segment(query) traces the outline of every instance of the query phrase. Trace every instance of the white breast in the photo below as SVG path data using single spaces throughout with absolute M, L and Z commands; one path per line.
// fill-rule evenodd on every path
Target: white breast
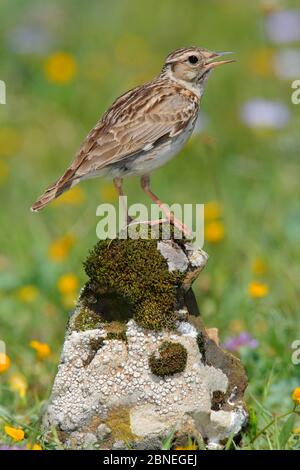
M 140 175 L 149 173 L 163 165 L 171 159 L 178 154 L 187 141 L 191 135 L 194 127 L 195 121 L 193 121 L 176 137 L 174 139 L 158 149 L 149 150 L 146 154 L 141 154 L 141 156 L 137 156 L 136 160 L 132 162 L 132 166 L 127 174 L 130 175 Z

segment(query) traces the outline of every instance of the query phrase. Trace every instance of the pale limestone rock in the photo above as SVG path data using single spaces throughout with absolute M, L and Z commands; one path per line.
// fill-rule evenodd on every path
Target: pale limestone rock
M 96 434 L 97 438 L 101 441 L 102 441 L 106 438 L 111 434 L 111 430 L 106 424 L 102 423 L 97 427 Z
M 70 320 L 57 373 L 48 406 L 43 421 L 45 432 L 55 426 L 61 438 L 69 448 L 80 448 L 98 445 L 103 448 L 150 448 L 152 442 L 155 449 L 175 429 L 175 439 L 188 435 L 192 437 L 202 436 L 209 448 L 218 447 L 230 436 L 238 434 L 247 421 L 243 395 L 247 382 L 243 368 L 238 359 L 223 350 L 208 336 L 201 319 L 195 311 L 195 302 L 190 288 L 193 281 L 206 264 L 208 257 L 202 250 L 193 250 L 189 244 L 184 247 L 173 240 L 157 241 L 157 250 L 166 261 L 166 270 L 181 272 L 184 277 L 178 291 L 177 320 L 173 329 L 155 331 L 143 328 L 132 318 L 121 324 L 110 317 L 109 323 L 98 321 L 94 327 L 89 324 L 85 330 L 78 329 L 77 323 L 83 307 L 81 300 Z M 151 371 L 149 360 L 150 356 L 161 357 L 158 353 L 163 343 L 180 343 L 187 353 L 184 371 L 162 376 L 156 375 Z M 88 312 L 97 318 L 97 313 L 90 312 L 94 305 L 101 305 L 101 293 L 98 301 L 93 294 Z
M 211 410 L 213 392 L 226 393 L 228 386 L 228 377 L 222 370 L 213 366 L 204 364 L 197 343 L 197 331 L 190 323 L 181 323 L 177 331 L 160 333 L 144 331 L 131 319 L 127 325 L 127 343 L 115 340 L 107 341 L 96 353 L 87 365 L 82 359 L 80 367 L 77 362 L 80 357 L 85 359 L 89 356 L 88 347 L 92 339 L 103 337 L 103 331 L 91 330 L 84 332 L 72 332 L 66 339 L 59 368 L 54 385 L 51 400 L 44 421 L 45 426 L 55 425 L 60 431 L 72 432 L 86 429 L 95 415 L 102 421 L 98 426 L 96 434 L 99 440 L 103 440 L 103 435 L 98 430 L 108 430 L 105 437 L 109 435 L 110 426 L 105 424 L 108 410 L 123 407 L 128 408 L 129 414 L 128 426 L 137 440 L 159 435 L 174 428 L 180 429 L 180 421 L 186 416 L 192 416 L 196 430 L 200 430 L 202 436 L 210 442 L 219 442 L 225 439 L 233 432 L 238 433 L 246 418 L 246 412 L 242 415 L 234 402 L 230 411 Z M 161 379 L 152 374 L 149 368 L 148 361 L 149 355 L 157 350 L 158 342 L 171 341 L 180 343 L 186 348 L 188 356 L 185 372 Z M 134 382 L 134 368 L 139 371 L 139 381 Z M 134 347 L 134 355 L 130 353 Z
M 179 246 L 172 241 L 167 240 L 165 241 L 159 241 L 157 244 L 157 249 L 167 261 L 168 265 L 169 271 L 179 270 L 181 272 L 185 272 L 188 267 L 188 258 Z

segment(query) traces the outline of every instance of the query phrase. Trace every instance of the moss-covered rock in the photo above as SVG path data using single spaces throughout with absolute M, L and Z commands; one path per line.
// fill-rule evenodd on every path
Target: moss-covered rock
M 95 313 L 86 306 L 81 306 L 78 311 L 76 311 L 71 319 L 71 329 L 78 331 L 85 331 L 87 330 L 99 328 L 101 325 L 101 317 Z
M 157 353 L 152 354 L 149 359 L 149 365 L 152 373 L 158 376 L 172 375 L 176 373 L 180 373 L 184 371 L 186 366 L 187 360 L 187 351 L 185 347 L 180 343 L 166 341 L 162 343 Z
M 90 254 L 84 265 L 89 281 L 82 292 L 81 299 L 84 305 L 98 314 L 106 321 L 116 321 L 126 322 L 133 317 L 141 327 L 156 330 L 166 328 L 171 329 L 175 327 L 176 315 L 176 306 L 178 302 L 178 292 L 184 278 L 184 273 L 177 271 L 169 271 L 166 260 L 157 249 L 157 240 L 149 239 L 117 239 L 99 241 Z
M 203 438 L 211 448 L 219 443 L 226 442 L 240 431 L 247 421 L 247 414 L 244 402 L 244 392 L 247 381 L 242 365 L 236 357 L 222 350 L 207 331 L 200 316 L 191 285 L 208 260 L 205 252 L 171 238 L 161 241 L 150 239 L 120 239 L 99 242 L 90 254 L 85 264 L 89 280 L 81 295 L 74 313 L 70 317 L 61 360 L 50 400 L 43 418 L 43 433 L 48 439 L 54 427 L 67 448 L 79 449 L 96 444 L 102 449 L 159 449 L 164 441 L 172 434 L 174 446 L 186 446 L 189 437 L 201 445 Z M 174 401 L 170 400 L 170 389 L 176 399 L 177 413 L 174 413 Z M 189 375 L 189 382 L 185 384 L 184 375 Z M 175 332 L 167 331 L 174 328 Z

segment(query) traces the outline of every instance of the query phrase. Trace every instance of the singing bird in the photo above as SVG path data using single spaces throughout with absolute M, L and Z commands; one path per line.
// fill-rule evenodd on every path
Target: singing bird
M 141 179 L 141 187 L 161 209 L 172 223 L 182 229 L 184 227 L 150 189 L 150 173 L 165 163 L 178 153 L 191 135 L 198 116 L 200 102 L 207 79 L 213 69 L 234 60 L 219 60 L 219 58 L 230 52 L 213 52 L 203 48 L 191 47 L 178 49 L 167 56 L 165 63 L 159 75 L 151 81 L 135 88 L 120 96 L 105 113 L 85 139 L 74 160 L 61 177 L 44 192 L 31 208 L 35 212 L 39 210 L 84 179 L 101 176 L 113 179 L 118 195 L 123 196 L 122 184 L 123 178 L 132 175 L 139 175 Z

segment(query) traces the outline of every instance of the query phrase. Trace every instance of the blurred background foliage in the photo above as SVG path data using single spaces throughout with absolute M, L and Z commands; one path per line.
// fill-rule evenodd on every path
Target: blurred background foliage
M 299 338 L 300 224 L 299 192 L 300 107 L 291 103 L 291 81 L 300 77 L 296 59 L 299 55 L 300 39 L 297 35 L 297 11 L 292 12 L 289 22 L 278 14 L 297 8 L 298 1 L 228 0 L 150 0 L 143 2 L 136 0 L 61 0 L 43 1 L 1 0 L 0 77 L 7 86 L 7 105 L 0 105 L 0 193 L 2 202 L 0 260 L 0 339 L 5 342 L 10 363 L 0 375 L 0 414 L 12 422 L 28 424 L 48 395 L 60 352 L 67 318 L 80 287 L 85 280 L 82 264 L 89 250 L 96 242 L 96 207 L 102 202 L 118 203 L 111 182 L 100 179 L 84 182 L 39 214 L 32 214 L 29 208 L 42 190 L 63 173 L 86 135 L 114 99 L 124 91 L 152 78 L 159 72 L 166 55 L 177 47 L 196 45 L 219 51 L 234 50 L 238 63 L 217 70 L 210 78 L 201 106 L 203 112 L 198 130 L 178 157 L 157 171 L 153 177 L 153 190 L 167 203 L 206 203 L 205 249 L 210 255 L 209 264 L 195 285 L 195 290 L 206 326 L 219 327 L 222 342 L 241 354 L 249 375 L 249 403 L 259 408 L 257 401 L 275 413 L 284 411 L 290 404 L 290 393 L 299 383 L 299 367 L 291 363 L 291 343 Z M 130 203 L 139 202 L 149 203 L 140 189 L 138 179 L 126 180 L 125 187 Z M 285 39 L 283 32 L 291 33 L 294 26 L 294 36 Z M 292 445 L 299 441 L 295 432 Z

